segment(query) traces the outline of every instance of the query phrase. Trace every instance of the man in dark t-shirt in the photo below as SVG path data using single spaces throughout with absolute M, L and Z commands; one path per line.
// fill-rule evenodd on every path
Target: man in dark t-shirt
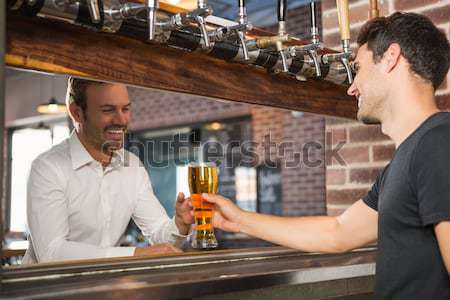
M 282 245 L 306 251 L 337 252 L 348 251 L 378 240 L 375 299 L 397 299 L 450 300 L 450 113 L 438 111 L 434 95 L 435 91 L 445 78 L 449 69 L 450 59 L 450 45 L 444 34 L 437 29 L 428 18 L 412 13 L 396 13 L 388 17 L 375 18 L 364 25 L 358 37 L 359 48 L 354 62 L 355 80 L 347 92 L 358 99 L 358 120 L 368 124 L 381 124 L 382 131 L 395 142 L 396 150 L 392 160 L 379 176 L 367 196 L 352 205 L 338 217 L 330 216 L 289 218 L 272 216 L 242 211 L 229 200 L 220 196 L 204 195 L 207 200 L 217 205 L 213 221 L 216 227 L 229 231 L 241 232 Z
M 450 219 L 450 113 L 440 112 L 430 116 L 410 135 L 399 145 L 391 162 L 378 177 L 370 192 L 363 200 L 368 206 L 377 211 L 379 215 L 378 230 L 377 287 L 378 297 L 384 299 L 450 299 L 449 276 L 445 266 L 434 230 L 434 225 Z

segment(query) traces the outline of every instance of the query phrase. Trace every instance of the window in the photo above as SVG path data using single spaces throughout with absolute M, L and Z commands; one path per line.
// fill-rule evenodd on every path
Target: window
M 32 161 L 39 155 L 49 149 L 54 145 L 59 143 L 70 135 L 69 129 L 67 124 L 56 124 L 51 127 L 47 127 L 41 124 L 38 128 L 26 128 L 13 130 L 11 134 L 11 167 L 10 204 L 9 231 L 16 232 L 27 232 L 26 209 L 26 194 L 28 177 Z
M 249 211 L 256 212 L 257 191 L 256 176 L 256 169 L 247 167 L 236 167 L 235 170 L 235 175 L 236 197 L 236 204 L 244 210 Z

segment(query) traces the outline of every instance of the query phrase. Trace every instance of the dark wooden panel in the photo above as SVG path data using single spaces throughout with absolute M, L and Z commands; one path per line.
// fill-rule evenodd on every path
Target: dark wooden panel
M 128 37 L 96 32 L 77 26 L 57 21 L 9 15 L 7 22 L 7 48 L 6 63 L 11 66 L 47 72 L 60 73 L 101 80 L 119 82 L 131 85 L 193 94 L 234 101 L 271 106 L 328 115 L 355 118 L 357 109 L 355 100 L 345 94 L 347 88 L 323 81 L 300 82 L 286 75 L 270 75 L 261 68 L 234 63 L 229 63 L 198 53 L 189 53 L 179 50 L 146 43 Z

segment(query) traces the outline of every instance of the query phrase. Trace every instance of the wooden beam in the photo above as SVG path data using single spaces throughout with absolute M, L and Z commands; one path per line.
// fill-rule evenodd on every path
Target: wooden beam
M 99 80 L 123 83 L 129 85 L 173 91 L 247 103 L 263 105 L 341 117 L 355 118 L 357 109 L 356 100 L 346 95 L 346 88 L 324 81 L 314 81 L 300 82 L 287 75 L 269 75 L 263 68 L 235 63 L 229 63 L 197 52 L 189 53 L 184 51 L 147 43 L 128 37 L 91 31 L 82 27 L 54 20 L 8 15 L 7 30 L 6 64 L 15 67 L 45 72 L 65 74 Z
M 188 9 L 193 7 L 192 2 L 187 5 L 180 4 L 176 5 L 166 2 L 168 1 L 161 0 L 163 1 L 159 1 L 159 9 L 160 9 L 167 12 L 174 13 L 186 12 L 190 10 Z M 127 0 L 127 2 L 140 3 L 142 4 L 145 3 L 145 0 Z M 195 4 L 197 4 L 197 1 L 194 1 Z

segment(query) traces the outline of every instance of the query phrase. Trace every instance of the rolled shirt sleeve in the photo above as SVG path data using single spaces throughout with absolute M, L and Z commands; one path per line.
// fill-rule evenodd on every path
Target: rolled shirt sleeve
M 176 226 L 174 218 L 169 218 L 165 210 L 158 200 L 153 191 L 148 173 L 143 167 L 140 167 L 137 183 L 138 195 L 136 205 L 133 214 L 133 219 L 151 244 L 164 243 L 170 243 L 180 247 L 185 242 L 187 235 L 180 234 L 177 226 Z

